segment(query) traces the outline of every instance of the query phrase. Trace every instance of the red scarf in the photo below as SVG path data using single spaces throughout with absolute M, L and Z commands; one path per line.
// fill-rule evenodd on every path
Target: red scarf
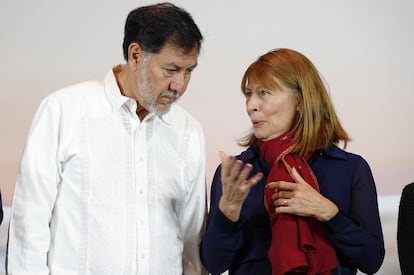
M 272 233 L 271 245 L 269 249 L 268 254 L 272 267 L 272 275 L 295 274 L 306 274 L 310 275 L 317 274 L 331 274 L 332 269 L 336 268 L 338 264 L 335 251 L 331 246 L 328 241 L 321 223 L 316 219 L 287 214 L 276 214 L 271 197 L 277 190 L 269 188 L 265 192 L 265 205 L 271 219 Z M 301 157 L 291 153 L 295 145 L 293 141 L 294 130 L 275 139 L 265 142 L 257 140 L 257 142 L 261 155 L 271 168 L 266 183 L 280 181 L 285 181 L 294 182 L 289 173 L 294 166 L 303 179 L 315 189 L 319 191 L 317 180 L 307 162 L 308 158 Z

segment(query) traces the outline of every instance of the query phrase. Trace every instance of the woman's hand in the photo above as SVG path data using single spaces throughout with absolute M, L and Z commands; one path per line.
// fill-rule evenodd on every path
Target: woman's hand
M 228 156 L 222 151 L 220 151 L 221 165 L 221 171 L 222 193 L 219 204 L 219 208 L 226 217 L 235 222 L 239 219 L 241 210 L 243 203 L 253 185 L 254 186 L 263 177 L 263 173 L 258 173 L 249 179 L 247 178 L 252 168 L 252 164 L 243 164 L 241 160 L 237 160 L 232 156 Z
M 295 182 L 290 182 L 282 181 L 269 183 L 265 188 L 272 188 L 279 191 L 275 193 L 272 197 L 276 213 L 285 213 L 307 217 L 314 217 L 320 221 L 324 222 L 329 220 L 337 214 L 339 210 L 333 202 L 323 196 L 303 179 L 296 170 L 294 167 L 291 172 L 291 176 Z

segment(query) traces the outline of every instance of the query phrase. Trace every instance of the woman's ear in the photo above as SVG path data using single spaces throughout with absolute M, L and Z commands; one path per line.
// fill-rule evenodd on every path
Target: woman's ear
M 297 116 L 298 122 L 302 120 L 304 110 L 303 109 L 303 104 L 300 100 L 297 106 L 296 105 Z
M 296 107 L 296 111 L 299 113 L 303 113 L 303 104 L 301 100 L 298 100 L 298 103 Z

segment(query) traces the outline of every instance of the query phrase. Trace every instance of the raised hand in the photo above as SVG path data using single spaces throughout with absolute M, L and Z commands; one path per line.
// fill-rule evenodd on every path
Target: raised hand
M 241 208 L 252 186 L 262 179 L 263 175 L 262 173 L 258 173 L 252 177 L 248 179 L 247 178 L 252 168 L 252 164 L 243 164 L 241 160 L 236 160 L 233 156 L 229 156 L 220 150 L 221 166 L 222 197 L 220 198 L 219 207 L 223 214 L 227 216 L 230 220 L 235 221 L 239 220 Z

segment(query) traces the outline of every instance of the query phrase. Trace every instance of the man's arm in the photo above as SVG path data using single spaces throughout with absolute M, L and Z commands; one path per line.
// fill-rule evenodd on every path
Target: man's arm
M 183 206 L 180 214 L 183 236 L 184 245 L 183 254 L 183 273 L 187 275 L 202 274 L 207 274 L 201 262 L 199 255 L 199 246 L 204 230 L 207 208 L 206 185 L 205 168 L 206 164 L 205 155 L 205 144 L 203 131 L 195 131 L 194 135 L 190 137 L 188 148 L 190 149 L 189 156 L 190 154 L 189 160 L 192 167 L 194 167 L 193 174 L 193 181 L 188 185 L 189 189 L 186 195 L 186 200 Z
M 57 104 L 51 104 L 50 100 L 44 99 L 37 112 L 28 135 L 17 178 L 11 212 L 7 253 L 7 269 L 9 275 L 17 274 L 22 275 L 49 275 L 47 264 L 47 254 L 49 250 L 50 236 L 51 235 L 49 226 L 57 192 L 58 172 L 58 163 L 57 159 L 59 122 L 59 108 Z

